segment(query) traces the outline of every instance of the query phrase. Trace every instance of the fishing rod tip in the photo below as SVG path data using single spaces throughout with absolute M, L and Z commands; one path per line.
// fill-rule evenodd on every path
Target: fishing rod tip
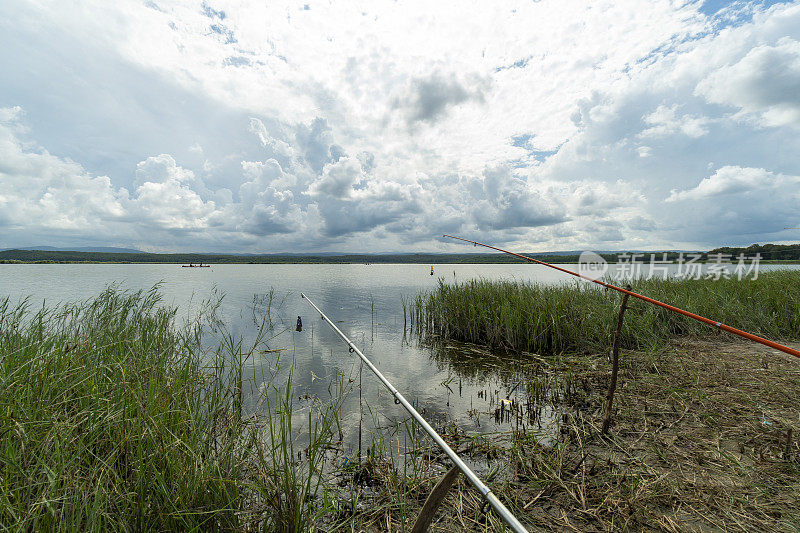
M 305 299 L 306 298 L 305 294 L 301 292 L 301 298 Z

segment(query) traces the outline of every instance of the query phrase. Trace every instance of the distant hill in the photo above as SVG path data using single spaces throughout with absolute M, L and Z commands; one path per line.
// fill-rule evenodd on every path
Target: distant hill
M 244 264 L 309 263 L 345 264 L 350 263 L 413 263 L 432 264 L 455 263 L 520 263 L 520 259 L 507 254 L 497 253 L 416 253 L 398 254 L 394 253 L 374 254 L 332 253 L 328 252 L 313 254 L 229 254 L 187 253 L 157 254 L 119 248 L 85 248 L 78 250 L 57 250 L 46 247 L 23 249 L 9 249 L 0 251 L 0 262 L 7 263 L 169 263 Z M 708 258 L 708 254 L 717 253 L 731 254 L 734 259 L 739 252 L 751 256 L 761 252 L 763 260 L 779 260 L 800 261 L 800 244 L 790 245 L 765 244 L 741 248 L 724 247 L 701 253 L 703 261 Z M 528 252 L 524 254 L 549 263 L 577 263 L 580 254 L 576 251 L 571 254 L 564 252 Z M 600 255 L 608 262 L 618 261 L 618 252 L 600 251 Z M 659 257 L 662 252 L 640 252 L 639 261 L 648 261 L 649 254 L 654 253 Z M 675 261 L 679 258 L 679 251 L 666 251 L 668 260 Z
M 45 263 L 77 263 L 82 262 L 105 263 L 181 263 L 232 264 L 315 263 L 337 264 L 358 263 L 411 263 L 434 264 L 459 263 L 475 264 L 488 263 L 520 263 L 520 259 L 507 254 L 493 253 L 436 254 L 432 253 L 400 254 L 311 254 L 306 255 L 290 254 L 239 255 L 186 253 L 171 254 L 137 253 L 111 253 L 72 251 L 30 250 L 12 249 L 0 251 L 0 262 Z M 527 253 L 527 255 L 549 263 L 576 263 L 579 255 L 552 255 L 537 253 Z M 601 252 L 602 256 L 609 262 L 615 262 L 618 254 Z M 668 258 L 674 260 L 678 254 L 670 251 Z
M 0 262 L 13 262 L 34 263 L 38 262 L 57 263 L 93 262 L 108 263 L 183 263 L 230 264 L 241 263 L 260 264 L 283 263 L 327 263 L 331 264 L 360 263 L 422 263 L 426 264 L 457 263 L 519 263 L 519 259 L 503 254 L 493 253 L 445 254 L 382 254 L 378 255 L 356 254 L 327 254 L 309 255 L 285 254 L 241 255 L 185 253 L 172 254 L 136 253 L 114 253 L 70 251 L 12 249 L 0 251 Z M 565 262 L 578 258 L 569 256 L 537 256 L 546 261 Z
M 0 251 L 15 250 L 38 251 L 62 251 L 106 253 L 143 253 L 141 250 L 128 248 L 110 247 L 63 247 L 41 246 L 32 246 L 30 247 L 25 247 L 7 248 L 0 250 Z

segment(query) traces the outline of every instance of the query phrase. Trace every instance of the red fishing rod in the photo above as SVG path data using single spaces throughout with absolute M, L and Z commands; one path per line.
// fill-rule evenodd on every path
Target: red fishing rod
M 612 289 L 650 303 L 710 325 L 727 332 L 740 336 L 794 356 L 800 358 L 800 351 L 791 348 L 769 340 L 687 311 L 634 292 L 599 280 L 594 279 L 566 269 L 523 255 L 512 252 L 486 244 L 446 234 L 442 236 L 471 243 L 524 259 L 530 262 L 537 263 L 592 282 L 600 285 L 608 289 Z

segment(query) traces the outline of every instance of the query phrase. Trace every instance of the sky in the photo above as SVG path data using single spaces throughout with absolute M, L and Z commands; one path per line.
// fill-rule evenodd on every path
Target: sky
M 0 246 L 118 246 L 157 252 L 472 252 L 440 236 L 446 233 L 525 251 L 697 249 L 799 240 L 800 211 L 800 2 L 564 0 L 475 2 L 349 1 L 254 2 L 245 0 L 167 1 L 4 0 L 0 5 Z

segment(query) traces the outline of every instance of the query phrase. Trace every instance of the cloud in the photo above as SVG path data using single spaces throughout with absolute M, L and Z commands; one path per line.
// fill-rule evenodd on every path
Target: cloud
M 178 166 L 174 158 L 168 154 L 160 154 L 160 155 L 147 158 L 147 159 L 138 163 L 136 170 L 136 184 L 140 185 L 148 182 L 160 184 L 166 183 L 170 181 L 181 183 L 186 183 L 194 181 L 195 177 L 193 172 Z
M 792 209 L 800 173 L 797 86 L 800 5 L 736 2 L 717 12 L 698 2 L 653 1 L 645 11 L 632 2 L 513 2 L 504 10 L 488 4 L 465 9 L 447 1 L 433 5 L 381 2 L 363 6 L 333 2 L 308 9 L 280 4 L 193 3 L 92 5 L 9 1 L 0 5 L 0 71 L 7 73 L 0 85 L 0 197 L 4 244 L 55 244 L 40 239 L 104 239 L 164 249 L 244 251 L 359 250 L 458 250 L 434 237 L 442 232 L 467 234 L 512 246 L 575 249 L 611 243 L 620 248 L 694 248 L 739 240 L 789 238 L 771 228 L 796 225 Z
M 747 22 L 730 25 L 687 43 L 657 61 L 647 64 L 614 92 L 599 92 L 579 102 L 573 115 L 578 131 L 555 154 L 548 156 L 538 170 L 539 179 L 553 179 L 568 185 L 576 182 L 604 184 L 608 187 L 597 195 L 610 202 L 614 191 L 643 191 L 643 196 L 629 198 L 624 207 L 616 208 L 611 217 L 623 224 L 621 231 L 630 247 L 652 248 L 655 241 L 662 242 L 664 247 L 707 247 L 722 243 L 741 244 L 790 238 L 774 228 L 794 225 L 790 202 L 796 200 L 797 184 L 789 177 L 800 175 L 800 145 L 794 124 L 767 126 L 762 119 L 779 105 L 791 103 L 796 91 L 785 93 L 782 99 L 768 100 L 763 94 L 770 94 L 769 78 L 746 75 L 750 88 L 731 75 L 745 65 L 759 65 L 748 72 L 758 72 L 764 63 L 750 61 L 761 56 L 763 48 L 781 48 L 782 65 L 787 66 L 788 38 L 795 43 L 800 36 L 800 5 L 777 5 L 764 10 L 748 6 L 752 15 Z M 712 86 L 705 80 L 715 80 L 714 90 L 729 87 L 731 96 L 743 91 L 753 98 L 752 102 L 736 101 L 746 107 L 732 110 L 729 103 L 710 102 L 704 90 Z M 584 224 L 579 207 L 572 207 L 570 227 Z M 698 176 L 710 176 L 698 183 Z M 774 210 L 764 207 L 775 202 Z M 656 224 L 640 223 L 649 219 Z
M 195 178 L 192 172 L 179 166 L 173 158 L 166 153 L 146 159 L 138 164 L 136 172 L 138 185 L 130 205 L 142 222 L 166 230 L 194 230 L 206 228 L 215 224 L 213 220 L 216 210 L 214 201 L 204 201 L 199 194 L 189 187 Z
M 638 137 L 643 139 L 668 136 L 680 133 L 691 138 L 698 138 L 707 134 L 708 130 L 706 126 L 709 121 L 707 118 L 687 115 L 677 115 L 678 105 L 668 107 L 661 105 L 654 111 L 643 118 L 644 122 L 651 126 L 639 133 Z
M 340 237 L 351 234 L 367 232 L 395 222 L 404 217 L 410 217 L 424 210 L 421 202 L 422 192 L 420 187 L 412 182 L 405 184 L 389 181 L 376 181 L 372 175 L 366 173 L 357 158 L 344 157 L 336 161 L 326 165 L 320 177 L 311 184 L 305 192 L 315 203 L 316 208 L 324 222 L 323 235 L 330 237 Z
M 166 154 L 150 157 L 138 164 L 136 170 L 137 186 L 132 194 L 125 188 L 115 187 L 109 177 L 93 175 L 76 162 L 54 156 L 31 141 L 19 138 L 15 126 L 23 113 L 18 109 L 0 108 L 3 122 L 0 126 L 0 210 L 4 215 L 2 219 L 7 231 L 43 235 L 57 236 L 81 235 L 84 240 L 97 240 L 112 234 L 117 242 L 128 242 L 148 236 L 148 227 L 167 233 L 177 230 L 199 230 L 215 225 L 214 217 L 218 214 L 213 201 L 205 201 L 190 186 L 194 180 L 193 173 L 179 166 L 171 156 Z
M 309 125 L 299 124 L 296 129 L 295 137 L 298 145 L 302 151 L 304 158 L 313 171 L 320 172 L 326 163 L 333 161 L 338 158 L 339 153 L 339 149 L 334 146 L 332 132 L 330 127 L 325 119 L 317 117 Z
M 23 109 L 19 106 L 14 106 L 12 107 L 0 108 L 0 124 L 8 125 L 18 125 L 20 120 L 23 115 Z
M 28 227 L 40 231 L 47 230 L 85 232 L 96 231 L 97 227 L 124 217 L 127 191 L 114 189 L 108 176 L 91 176 L 76 162 L 54 156 L 29 141 L 20 139 L 17 135 L 26 130 L 19 121 L 25 113 L 18 107 L 0 108 L 0 210 L 6 231 L 13 230 L 25 231 Z
M 462 82 L 452 75 L 447 76 L 437 72 L 425 77 L 412 80 L 406 96 L 395 101 L 394 107 L 406 109 L 408 123 L 421 122 L 434 122 L 444 115 L 450 107 L 455 106 L 467 101 L 474 101 L 480 103 L 485 101 L 484 93 L 488 90 L 489 81 L 478 76 L 472 76 Z
M 738 62 L 718 68 L 712 72 L 697 85 L 696 93 L 705 97 L 710 102 L 739 108 L 743 114 L 755 116 L 760 125 L 766 127 L 775 127 L 787 125 L 800 126 L 800 42 L 785 36 L 774 45 L 763 45 L 753 48 Z
M 263 146 L 273 153 L 270 155 L 279 156 L 285 158 L 290 158 L 295 157 L 296 153 L 292 146 L 283 140 L 273 137 L 268 131 L 263 121 L 259 118 L 251 117 L 249 121 L 249 131 L 257 136 Z
M 240 203 L 234 206 L 239 212 L 240 219 L 239 229 L 246 233 L 256 236 L 263 236 L 292 233 L 302 227 L 302 215 L 300 209 L 295 203 L 295 194 L 293 190 L 297 183 L 296 178 L 285 173 L 276 159 L 270 159 L 264 162 L 241 162 L 247 180 L 239 188 Z
M 574 215 L 591 217 L 600 216 L 608 216 L 620 208 L 640 205 L 646 201 L 645 197 L 637 190 L 631 188 L 622 181 L 610 184 L 585 181 L 571 184 L 567 190 L 566 197 L 571 211 Z
M 547 226 L 563 222 L 567 219 L 564 207 L 553 197 L 545 199 L 540 192 L 528 186 L 524 180 L 512 176 L 509 167 L 485 169 L 480 189 L 474 186 L 472 188 L 474 200 L 473 218 L 479 229 L 501 230 L 505 229 Z
M 325 166 L 321 175 L 309 188 L 308 194 L 313 197 L 326 196 L 330 198 L 339 200 L 351 198 L 354 192 L 354 186 L 364 181 L 364 175 L 359 161 L 349 158 L 345 158 Z
M 681 191 L 673 190 L 665 202 L 674 202 L 682 200 L 696 200 L 713 199 L 728 195 L 745 194 L 755 191 L 762 193 L 771 190 L 778 190 L 782 189 L 799 193 L 795 187 L 800 186 L 800 176 L 791 176 L 777 175 L 762 168 L 744 168 L 736 166 L 726 166 L 719 169 L 711 176 L 703 179 L 695 188 Z
M 665 229 L 677 236 L 692 234 L 721 243 L 744 244 L 751 243 L 757 235 L 781 236 L 784 227 L 797 218 L 797 206 L 800 201 L 800 176 L 774 173 L 762 168 L 752 168 L 733 166 L 726 166 L 704 179 L 694 188 L 672 192 L 666 204 L 677 217 L 670 220 Z M 731 239 L 730 235 L 736 235 L 735 239 Z

